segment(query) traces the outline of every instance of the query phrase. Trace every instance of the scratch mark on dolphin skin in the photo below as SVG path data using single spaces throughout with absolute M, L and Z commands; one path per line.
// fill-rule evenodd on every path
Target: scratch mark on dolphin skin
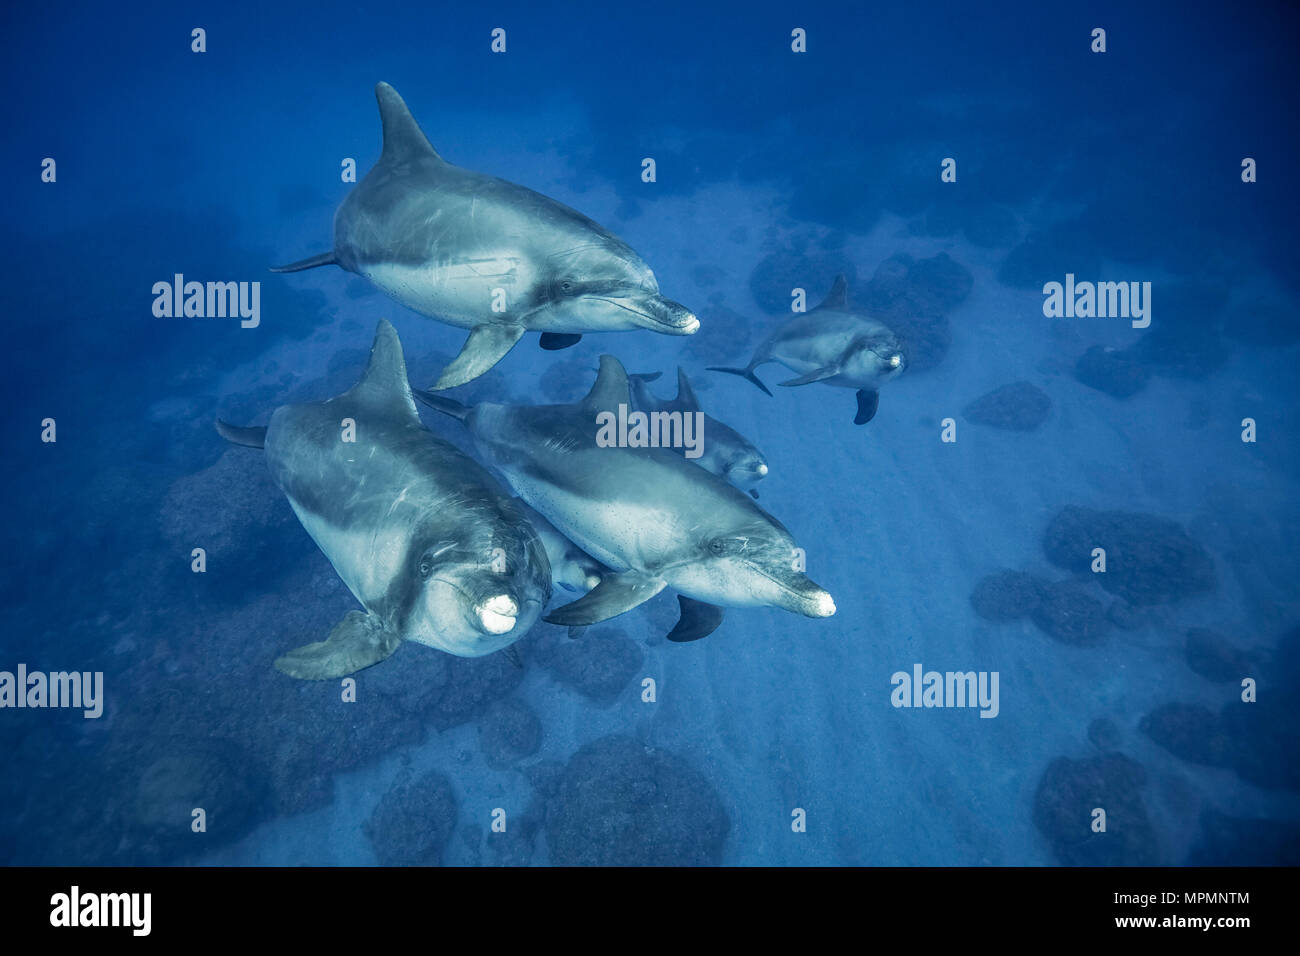
M 404 502 L 411 487 L 409 486 L 403 488 L 399 495 L 397 497 L 392 503 L 388 511 L 388 516 L 390 516 L 397 510 L 398 506 Z

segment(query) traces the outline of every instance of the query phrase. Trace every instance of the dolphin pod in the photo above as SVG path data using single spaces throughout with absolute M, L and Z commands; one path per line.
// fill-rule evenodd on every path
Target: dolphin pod
M 723 621 L 723 607 L 774 606 L 811 617 L 828 617 L 836 611 L 832 596 L 802 573 L 797 544 L 785 527 L 735 487 L 668 448 L 603 445 L 597 439 L 599 419 L 630 403 L 629 377 L 616 358 L 604 354 L 596 382 L 582 402 L 564 405 L 518 406 L 484 403 L 469 407 L 429 392 L 414 391 L 419 400 L 462 421 L 472 435 L 477 451 L 503 475 L 514 491 L 581 549 L 611 569 L 587 595 L 546 615 L 547 623 L 586 627 L 633 609 L 668 586 L 678 593 L 681 617 L 668 638 L 679 643 L 707 636 Z
M 218 420 L 218 431 L 233 443 L 264 448 L 274 482 L 285 494 L 300 521 L 365 611 L 350 611 L 322 642 L 305 645 L 280 657 L 274 666 L 290 676 L 306 679 L 338 678 L 387 659 L 404 639 L 428 645 L 458 656 L 478 657 L 507 647 L 528 631 L 551 594 L 551 571 L 543 544 L 524 513 L 479 464 L 423 427 L 412 399 L 399 340 L 391 324 L 381 320 L 364 376 L 350 391 L 325 401 L 277 408 L 266 428 L 239 428 Z
M 233 443 L 264 449 L 272 477 L 304 527 L 363 608 L 348 612 L 323 640 L 285 653 L 274 662 L 279 671 L 300 679 L 338 678 L 387 659 L 404 640 L 471 658 L 503 650 L 519 663 L 514 645 L 539 618 L 568 628 L 571 636 L 635 608 L 667 588 L 677 593 L 681 616 L 667 638 L 675 642 L 699 640 L 720 627 L 727 607 L 775 607 L 817 619 L 835 614 L 835 600 L 804 573 L 803 553 L 788 530 L 744 492 L 769 473 L 766 458 L 742 434 L 703 413 L 686 373 L 679 366 L 676 397 L 661 400 L 647 387 L 660 373 L 629 377 L 618 359 L 604 354 L 592 390 L 578 403 L 550 405 L 462 404 L 436 393 L 469 382 L 495 366 L 528 330 L 540 331 L 543 349 L 566 349 L 588 332 L 646 329 L 673 335 L 692 335 L 700 322 L 687 308 L 662 296 L 653 272 L 625 242 L 578 212 L 522 186 L 454 166 L 436 152 L 395 90 L 384 82 L 375 87 L 383 130 L 383 154 L 336 211 L 332 251 L 272 270 L 291 272 L 332 264 L 358 274 L 413 311 L 471 331 L 463 348 L 428 390 L 412 390 L 396 331 L 381 319 L 365 372 L 353 389 L 326 401 L 279 407 L 265 428 L 239 427 L 217 420 L 219 433 Z M 755 369 L 774 361 L 796 373 L 783 387 L 819 383 L 857 389 L 857 425 L 875 416 L 881 387 L 906 369 L 906 356 L 893 330 L 849 304 L 846 278 L 840 275 L 820 306 L 784 322 L 763 341 L 745 368 L 710 368 L 746 378 L 771 396 Z M 508 491 L 481 464 L 423 427 L 416 400 L 463 422 L 480 457 L 506 480 Z M 628 408 L 650 419 L 681 420 L 682 443 L 638 439 L 629 427 Z M 546 613 L 546 605 L 562 591 L 574 598 Z
M 419 313 L 471 331 L 465 346 L 432 386 L 437 391 L 464 384 L 490 370 L 529 329 L 543 332 L 542 347 L 556 349 L 577 343 L 583 333 L 646 329 L 672 335 L 692 335 L 701 324 L 691 310 L 662 296 L 653 272 L 625 242 L 573 209 L 519 185 L 453 165 L 437 154 L 394 87 L 382 82 L 375 88 L 383 130 L 383 147 L 379 161 L 345 199 L 335 215 L 333 251 L 271 270 L 288 273 L 333 264 L 362 276 L 403 305 Z
M 816 308 L 787 320 L 762 342 L 745 368 L 710 367 L 710 371 L 717 371 L 744 377 L 770 396 L 771 392 L 755 373 L 756 367 L 775 361 L 799 374 L 794 378 L 778 384 L 789 388 L 817 382 L 856 389 L 858 406 L 854 421 L 858 426 L 869 422 L 877 412 L 880 387 L 900 374 L 906 366 L 906 360 L 899 338 L 882 323 L 849 306 L 846 278 L 840 274 L 824 301 Z

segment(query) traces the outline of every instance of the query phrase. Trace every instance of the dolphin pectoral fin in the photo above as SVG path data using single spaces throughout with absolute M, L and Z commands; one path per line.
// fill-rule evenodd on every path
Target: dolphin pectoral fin
M 264 448 L 267 428 L 259 426 L 255 427 L 247 427 L 233 426 L 219 419 L 215 423 L 216 429 L 221 436 L 233 444 L 255 448 Z
M 546 622 L 563 626 L 578 627 L 599 623 L 635 608 L 657 594 L 666 586 L 665 581 L 637 572 L 627 572 L 622 574 L 605 576 L 599 585 L 581 599 L 554 610 L 544 618 Z
M 289 273 L 302 271 L 326 265 L 337 264 L 337 260 L 333 251 L 322 254 L 282 266 L 273 266 L 268 270 L 274 273 Z
M 739 376 L 746 379 L 754 384 L 761 390 L 771 398 L 772 394 L 768 388 L 756 375 L 753 368 L 742 369 L 738 368 L 720 367 L 707 367 L 707 370 L 716 371 Z
M 524 664 L 519 652 L 517 645 L 512 644 L 505 648 L 504 652 L 507 658 L 514 667 L 521 670 L 524 670 Z
M 522 326 L 490 324 L 483 324 L 474 328 L 458 356 L 443 370 L 438 380 L 432 387 L 433 391 L 443 390 L 464 384 L 482 375 L 500 361 L 520 339 L 525 331 Z
M 679 621 L 672 631 L 667 636 L 668 640 L 674 642 L 688 642 L 698 640 L 709 635 L 721 625 L 725 613 L 723 608 L 695 600 L 678 594 L 680 612 Z
M 332 630 L 325 641 L 304 645 L 278 658 L 273 665 L 288 676 L 306 680 L 323 680 L 343 677 L 382 661 L 389 657 L 401 642 L 400 635 L 385 627 L 374 615 L 354 610 L 348 612 Z
M 854 420 L 854 424 L 861 425 L 872 420 L 878 410 L 879 394 L 877 390 L 861 389 L 857 391 L 858 410 Z
M 582 339 L 582 334 L 571 334 L 543 332 L 540 337 L 539 344 L 542 350 L 557 351 L 574 346 Z
M 568 629 L 568 636 L 570 640 L 581 638 L 587 631 L 587 626 L 570 626 Z
M 783 387 L 794 387 L 813 383 L 830 378 L 838 374 L 842 370 L 838 364 L 817 369 L 805 374 L 777 384 Z

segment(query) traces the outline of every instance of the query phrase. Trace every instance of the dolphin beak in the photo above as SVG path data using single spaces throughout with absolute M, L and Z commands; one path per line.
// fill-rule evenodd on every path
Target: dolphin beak
M 834 615 L 837 609 L 832 596 L 825 590 L 810 581 L 806 581 L 792 589 L 797 597 L 793 606 L 789 608 L 808 617 L 819 618 L 826 618 Z
M 603 300 L 632 313 L 637 324 L 650 330 L 673 335 L 693 335 L 700 327 L 699 319 L 687 307 L 656 294 L 627 297 L 608 297 Z
M 505 634 L 515 627 L 519 610 L 517 603 L 509 595 L 501 594 L 490 598 L 476 609 L 480 624 L 486 633 L 497 635 Z
M 832 597 L 828 592 L 819 590 L 815 597 L 813 598 L 811 610 L 807 612 L 809 617 L 817 617 L 822 618 L 831 616 L 835 614 L 837 609 Z

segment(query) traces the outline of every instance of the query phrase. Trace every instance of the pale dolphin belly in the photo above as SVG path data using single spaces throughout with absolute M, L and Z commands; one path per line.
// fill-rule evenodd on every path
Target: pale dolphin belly
M 530 271 L 519 256 L 502 253 L 493 257 L 441 264 L 434 262 L 418 265 L 384 262 L 359 265 L 360 274 L 401 304 L 421 314 L 436 316 L 449 324 L 464 328 L 471 328 L 495 320 L 504 320 L 512 314 L 515 295 L 528 284 L 520 276 Z M 506 313 L 493 312 L 493 303 L 503 295 Z
M 523 468 L 502 469 L 510 484 L 521 497 L 542 514 L 584 551 L 616 571 L 655 569 L 669 558 L 678 545 L 671 531 L 675 518 L 669 510 L 650 503 L 638 504 L 625 501 L 593 499 L 537 478 Z

